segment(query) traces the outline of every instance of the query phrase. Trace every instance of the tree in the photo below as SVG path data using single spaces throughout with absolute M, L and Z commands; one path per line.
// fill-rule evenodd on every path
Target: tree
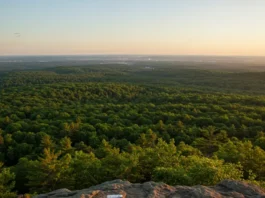
M 48 135 L 44 135 L 41 140 L 41 147 L 45 149 L 50 149 L 54 147 L 54 144 L 51 138 L 52 137 Z
M 180 154 L 185 156 L 194 155 L 202 156 L 202 153 L 200 152 L 201 151 L 191 146 L 184 143 L 185 142 L 180 142 L 178 146 L 177 147 L 178 151 L 182 153 Z
M 75 184 L 74 189 L 81 189 L 90 187 L 90 186 L 98 184 L 104 181 L 102 178 L 102 175 L 101 162 L 98 158 L 97 159 L 93 153 L 88 154 L 84 153 L 81 151 L 76 151 L 73 158 L 72 159 L 70 165 L 72 171 L 71 174 L 73 178 L 74 176 Z
M 16 197 L 16 194 L 11 192 L 15 185 L 15 183 L 14 178 L 15 180 L 15 174 L 10 172 L 10 169 L 8 168 L 3 168 L 3 163 L 0 163 L 0 197 L 3 198 L 12 198 Z
M 20 158 L 18 163 L 14 166 L 12 170 L 15 174 L 16 178 L 15 176 L 16 183 L 15 184 L 15 189 L 19 191 L 17 192 L 20 194 L 28 193 L 29 192 L 28 181 L 29 181 L 27 177 L 28 175 L 28 173 L 32 165 L 33 161 L 26 159 L 28 158 L 22 157 L 24 158 Z
M 175 165 L 179 163 L 178 162 L 180 154 L 177 150 L 173 140 L 168 144 L 164 141 L 162 139 L 158 139 L 158 143 L 153 146 L 152 144 L 148 147 L 140 148 L 142 147 L 136 147 L 134 152 L 138 153 L 139 157 L 138 170 L 139 174 L 143 176 L 141 181 L 149 181 L 151 180 L 151 176 L 153 172 L 156 167 L 170 167 Z
M 59 159 L 60 153 L 55 153 L 54 151 L 49 148 L 45 148 L 44 151 L 43 156 L 38 159 L 38 160 L 31 163 L 31 166 L 27 177 L 29 181 L 28 185 L 29 185 L 31 192 L 37 192 L 39 193 L 51 191 L 61 188 L 72 188 L 74 183 L 73 179 L 70 173 L 71 173 L 70 164 L 71 160 L 71 156 L 68 154 Z
M 65 137 L 61 139 L 60 142 L 59 150 L 60 150 L 64 153 L 68 153 L 72 151 L 72 149 L 73 149 L 71 145 L 72 143 L 70 138 L 69 137 Z
M 242 141 L 235 140 L 233 141 L 228 141 L 228 142 L 224 144 L 219 146 L 219 149 L 215 154 L 218 158 L 223 159 L 227 162 L 238 163 L 238 162 L 242 164 L 245 178 L 248 179 L 248 175 L 250 171 L 254 171 L 252 172 L 257 175 L 257 179 L 264 179 L 265 177 L 265 151 L 259 147 L 253 145 L 250 141 L 246 141 L 242 142 Z
M 154 147 L 156 143 L 157 137 L 157 135 L 150 129 L 149 129 L 146 134 L 142 133 L 138 141 L 139 144 L 143 147 Z
M 172 185 L 199 185 L 197 184 L 206 185 L 214 185 L 219 182 L 225 179 L 233 179 L 240 180 L 243 176 L 242 168 L 240 165 L 230 164 L 225 164 L 224 161 L 216 159 L 212 159 L 204 157 L 194 156 L 190 156 L 188 157 L 182 157 L 179 164 L 175 166 L 167 167 L 169 168 L 163 167 L 157 167 L 154 171 L 152 177 L 155 181 L 162 181 Z
M 265 150 L 265 135 L 264 137 L 260 137 L 255 140 L 254 144 L 257 146 L 258 146 L 264 150 Z

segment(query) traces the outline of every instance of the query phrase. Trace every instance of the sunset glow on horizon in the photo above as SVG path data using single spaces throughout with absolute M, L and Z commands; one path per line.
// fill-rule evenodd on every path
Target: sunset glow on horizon
M 0 55 L 40 55 L 87 54 L 156 54 L 199 55 L 236 55 L 265 56 L 265 0 L 222 0 L 190 0 L 184 1 L 174 0 L 147 0 L 143 1 L 137 0 L 132 1 L 116 0 L 111 1 L 103 0 L 92 1 L 86 0 L 77 1 L 59 0 L 53 1 L 49 0 L 43 1 L 27 0 L 23 1 L 15 0 L 0 0 Z

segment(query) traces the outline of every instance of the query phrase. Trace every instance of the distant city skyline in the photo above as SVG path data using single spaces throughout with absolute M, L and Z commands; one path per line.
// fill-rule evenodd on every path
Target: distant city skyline
M 0 56 L 9 55 L 47 55 L 112 54 L 126 54 L 179 55 L 201 55 L 238 56 L 265 56 L 265 0 L 259 0 L 153 0 L 80 0 L 76 1 L 64 0 L 0 0 Z

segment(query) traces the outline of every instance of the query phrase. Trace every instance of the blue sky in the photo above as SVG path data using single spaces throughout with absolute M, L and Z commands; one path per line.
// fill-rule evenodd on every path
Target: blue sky
M 265 55 L 265 0 L 154 0 L 58 0 L 0 0 L 0 55 L 59 54 L 156 54 L 223 55 Z

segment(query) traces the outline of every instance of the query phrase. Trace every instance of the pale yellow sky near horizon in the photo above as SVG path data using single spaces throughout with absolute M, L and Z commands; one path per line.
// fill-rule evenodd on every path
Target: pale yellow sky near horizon
M 104 0 L 93 2 L 86 0 L 78 2 L 58 0 L 54 1 L 48 0 L 44 2 L 42 1 L 25 0 L 23 4 L 18 0 L 0 2 L 0 49 L 0 55 L 46 55 L 83 54 L 155 54 L 190 55 L 240 55 L 265 56 L 265 1 L 257 0 L 232 0 L 225 0 L 221 1 L 215 0 L 193 0 L 181 1 L 163 0 L 129 1 L 115 0 L 111 2 Z

